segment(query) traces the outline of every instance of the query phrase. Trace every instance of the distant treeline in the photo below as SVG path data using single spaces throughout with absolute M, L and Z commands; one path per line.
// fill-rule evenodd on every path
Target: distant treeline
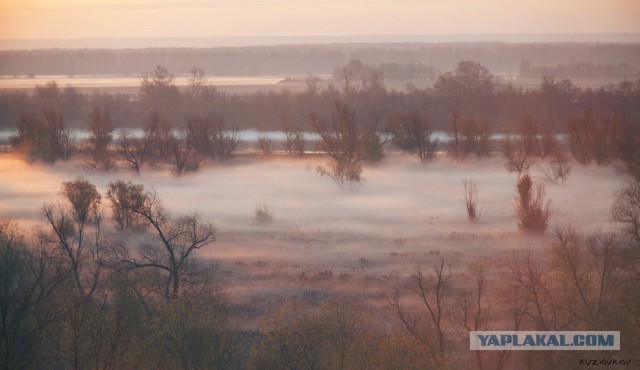
M 474 61 L 461 61 L 455 70 L 439 75 L 431 88 L 420 89 L 410 84 L 402 91 L 386 89 L 384 74 L 375 69 L 369 74 L 355 80 L 350 69 L 355 63 L 347 64 L 342 80 L 328 85 L 321 84 L 318 78 L 310 74 L 305 80 L 307 87 L 302 93 L 286 90 L 245 94 L 226 94 L 207 84 L 206 77 L 201 69 L 194 69 L 188 86 L 179 89 L 173 82 L 173 75 L 165 68 L 161 66 L 141 80 L 140 94 L 83 94 L 73 87 L 60 87 L 53 82 L 36 88 L 33 93 L 19 92 L 6 92 L 0 95 L 0 129 L 13 129 L 24 114 L 42 115 L 46 111 L 57 111 L 67 125 L 77 128 L 87 128 L 92 107 L 103 107 L 116 127 L 143 127 L 152 111 L 162 115 L 170 125 L 177 127 L 183 124 L 188 116 L 223 116 L 229 124 L 240 129 L 281 130 L 285 122 L 303 131 L 310 131 L 310 118 L 312 114 L 330 116 L 335 102 L 339 101 L 349 106 L 361 121 L 384 123 L 392 114 L 417 110 L 429 117 L 435 130 L 444 130 L 454 111 L 486 122 L 492 132 L 501 132 L 513 125 L 525 114 L 556 132 L 562 132 L 566 119 L 589 109 L 597 117 L 621 113 L 632 119 L 640 117 L 640 82 L 628 81 L 602 88 L 580 88 L 570 81 L 544 77 L 539 88 L 526 89 L 499 82 L 489 69 Z
M 631 66 L 626 63 L 619 63 L 595 64 L 590 62 L 580 61 L 573 61 L 568 64 L 546 65 L 532 65 L 529 61 L 525 60 L 520 64 L 519 78 L 534 78 L 538 79 L 543 77 L 552 75 L 558 78 L 577 78 L 594 79 L 601 78 L 630 79 L 640 77 L 640 68 L 637 66 Z
M 402 64 L 394 62 L 388 63 L 368 64 L 364 64 L 358 59 L 348 61 L 347 65 L 335 67 L 332 73 L 334 79 L 339 81 L 344 79 L 344 72 L 350 72 L 351 78 L 359 82 L 370 77 L 374 72 L 381 73 L 384 78 L 388 80 L 400 81 L 415 80 L 435 80 L 440 73 L 435 67 L 419 63 Z
M 83 75 L 104 74 L 135 75 L 160 63 L 176 74 L 187 73 L 194 65 L 216 75 L 330 74 L 336 65 L 343 65 L 354 58 L 368 64 L 393 63 L 409 64 L 420 63 L 442 70 L 451 70 L 461 60 L 474 60 L 488 67 L 496 73 L 516 73 L 522 60 L 527 60 L 533 65 L 547 65 L 566 64 L 573 60 L 581 60 L 596 64 L 612 64 L 625 63 L 632 67 L 638 67 L 640 62 L 640 44 L 592 43 L 528 43 L 518 44 L 495 42 L 453 43 L 326 44 L 201 48 L 94 49 L 60 49 L 0 51 L 0 75 Z

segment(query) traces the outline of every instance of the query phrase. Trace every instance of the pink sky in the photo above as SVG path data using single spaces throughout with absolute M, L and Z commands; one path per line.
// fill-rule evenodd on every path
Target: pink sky
M 458 34 L 523 33 L 640 33 L 640 0 L 468 0 L 215 0 L 211 1 L 199 0 L 182 1 L 174 0 L 0 0 L 0 38 L 74 38 L 115 37 L 210 37 L 278 35 Z

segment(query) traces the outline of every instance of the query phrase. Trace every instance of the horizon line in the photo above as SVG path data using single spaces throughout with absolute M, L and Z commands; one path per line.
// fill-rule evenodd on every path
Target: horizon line
M 477 42 L 530 43 L 549 43 L 570 42 L 593 43 L 640 43 L 640 33 L 478 33 L 474 34 L 466 33 L 443 33 L 441 34 L 359 34 L 337 35 L 320 34 L 310 35 L 268 35 L 246 36 L 197 36 L 141 37 L 137 36 L 125 37 L 110 37 L 106 36 L 94 37 L 54 38 L 0 38 L 0 50 L 18 50 L 51 49 L 59 48 L 66 49 L 89 48 L 101 49 L 105 48 L 114 49 L 172 47 L 233 47 L 320 44 L 379 43 L 432 43 Z

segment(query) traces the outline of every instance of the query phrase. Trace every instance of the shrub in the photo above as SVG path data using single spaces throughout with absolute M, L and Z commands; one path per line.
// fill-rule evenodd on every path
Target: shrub
M 545 176 L 548 180 L 554 183 L 558 183 L 560 180 L 563 184 L 568 177 L 571 171 L 571 166 L 568 160 L 565 155 L 561 152 L 557 152 L 554 157 L 545 167 L 541 167 L 540 170 Z
M 273 221 L 273 215 L 272 213 L 266 205 L 257 205 L 255 208 L 255 220 L 259 223 L 269 223 Z
M 480 211 L 477 204 L 478 196 L 478 189 L 476 184 L 474 180 L 470 179 L 464 179 L 463 182 L 464 188 L 463 197 L 469 220 L 472 221 L 476 221 L 480 216 Z
M 258 142 L 257 143 L 259 151 L 264 155 L 270 155 L 272 152 L 272 145 L 271 139 L 268 138 L 263 136 L 263 137 L 258 138 Z
M 315 171 L 322 177 L 326 176 L 330 178 L 342 188 L 349 186 L 353 186 L 361 183 L 364 179 L 362 176 L 362 166 L 360 162 L 356 163 L 341 161 L 332 161 L 328 164 L 329 168 L 322 166 L 318 166 Z
M 363 126 L 356 118 L 355 112 L 340 102 L 336 102 L 330 120 L 324 117 L 312 115 L 311 122 L 314 130 L 321 138 L 319 148 L 327 153 L 330 159 L 326 166 L 317 166 L 317 173 L 321 176 L 327 176 L 332 179 L 342 188 L 347 185 L 353 186 L 360 184 L 362 180 L 362 161 L 366 158 L 362 146 Z
M 519 178 L 517 184 L 517 192 L 514 207 L 520 220 L 518 225 L 521 230 L 536 231 L 543 232 L 547 229 L 551 213 L 551 204 L 550 200 L 545 200 L 545 193 L 544 186 L 540 185 L 534 186 L 529 174 L 526 174 Z

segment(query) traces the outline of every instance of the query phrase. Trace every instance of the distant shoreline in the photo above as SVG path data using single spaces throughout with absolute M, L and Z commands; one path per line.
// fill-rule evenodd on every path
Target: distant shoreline
M 0 50 L 26 50 L 59 48 L 64 49 L 120 49 L 143 48 L 184 47 L 204 48 L 213 47 L 234 47 L 288 45 L 318 44 L 401 43 L 439 43 L 462 42 L 492 42 L 515 43 L 560 43 L 567 42 L 590 43 L 640 43 L 640 33 L 612 33 L 608 34 L 590 33 L 570 33 L 566 34 L 548 33 L 517 33 L 515 34 L 450 34 L 404 35 L 329 35 L 287 36 L 241 36 L 219 37 L 121 38 L 80 38 L 58 39 L 7 39 L 0 38 Z

